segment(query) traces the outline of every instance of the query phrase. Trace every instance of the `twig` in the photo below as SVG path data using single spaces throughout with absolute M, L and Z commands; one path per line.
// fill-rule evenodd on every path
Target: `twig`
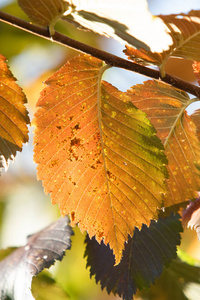
M 145 76 L 156 79 L 160 79 L 165 82 L 175 87 L 190 93 L 194 95 L 198 98 L 200 98 L 200 88 L 187 82 L 167 74 L 164 78 L 160 78 L 160 74 L 159 71 L 146 67 L 130 61 L 96 48 L 70 38 L 62 34 L 55 32 L 53 37 L 50 36 L 48 28 L 41 27 L 28 22 L 23 20 L 16 17 L 0 11 L 0 21 L 16 27 L 23 30 L 48 40 L 77 50 L 91 55 L 104 61 L 109 65 L 117 67 L 136 72 Z

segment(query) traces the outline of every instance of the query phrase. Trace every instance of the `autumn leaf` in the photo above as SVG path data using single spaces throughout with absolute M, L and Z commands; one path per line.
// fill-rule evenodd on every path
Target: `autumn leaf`
M 31 21 L 38 24 L 38 25 L 45 26 L 49 26 L 50 34 L 53 35 L 54 33 L 54 28 L 55 24 L 63 15 L 68 9 L 69 8 L 69 4 L 67 4 L 65 0 L 18 0 L 18 3 L 22 10 L 27 14 Z
M 23 247 L 17 249 L 0 261 L 0 299 L 7 299 L 7 297 L 17 300 L 21 300 L 34 299 L 30 291 L 32 279 L 32 277 L 36 275 L 45 268 L 49 268 L 57 260 L 62 260 L 66 249 L 70 249 L 71 243 L 70 238 L 73 233 L 71 229 L 68 225 L 68 219 L 66 216 L 65 218 L 61 218 L 43 230 L 35 234 L 28 237 L 28 243 Z M 12 252 L 9 248 L 8 251 L 2 250 L 0 253 L 1 259 L 5 256 L 6 252 Z
M 197 192 L 200 187 L 200 144 L 198 139 L 195 125 L 192 120 L 187 114 L 185 110 L 187 106 L 198 99 L 190 99 L 188 95 L 184 92 L 166 84 L 158 81 L 148 81 L 143 84 L 134 86 L 129 92 L 129 95 L 132 95 L 132 103 L 146 113 L 151 122 L 155 126 L 158 135 L 164 145 L 166 155 L 168 159 L 168 163 L 169 179 L 167 180 L 168 184 L 168 191 L 166 195 L 164 203 L 166 207 L 171 205 L 180 203 L 197 197 Z
M 52 36 L 54 33 L 54 24 L 60 19 L 67 21 L 76 25 L 78 29 L 85 29 L 105 36 L 110 38 L 111 37 L 124 44 L 128 43 L 133 46 L 139 48 L 143 48 L 147 50 L 156 51 L 168 50 L 173 41 L 170 36 L 166 31 L 166 25 L 161 18 L 152 15 L 148 9 L 148 4 L 147 0 L 124 0 L 123 2 L 120 0 L 84 0 L 80 1 L 72 0 L 18 0 L 19 5 L 29 17 L 31 21 L 43 26 L 50 26 L 50 32 Z
M 192 66 L 193 68 L 194 73 L 196 76 L 198 80 L 199 85 L 200 83 L 200 62 L 195 61 Z
M 191 116 L 191 118 L 194 123 L 196 127 L 197 132 L 197 136 L 198 136 L 200 142 L 200 109 L 197 109 Z
M 123 44 L 127 43 L 137 48 L 143 48 L 147 50 L 156 51 L 168 50 L 170 45 L 172 44 L 172 40 L 170 36 L 166 31 L 167 28 L 164 22 L 158 17 L 152 15 L 148 9 L 148 4 L 147 0 L 124 0 L 123 2 L 120 0 L 88 0 L 79 2 L 71 0 L 73 1 L 66 1 L 72 3 L 72 10 L 70 15 L 66 14 L 62 19 L 72 22 L 80 28 L 84 28 L 105 36 L 114 38 L 115 39 Z
M 14 160 L 17 151 L 22 151 L 22 144 L 28 142 L 28 131 L 27 124 L 29 124 L 29 119 L 27 110 L 25 106 L 27 102 L 26 98 L 20 87 L 15 83 L 16 79 L 14 78 L 7 65 L 4 57 L 0 54 L 0 98 L 1 102 L 0 111 L 0 169 L 3 168 L 7 169 L 9 164 L 9 160 Z
M 181 223 L 179 215 L 172 215 L 166 218 L 161 218 L 156 222 L 152 220 L 149 229 L 144 224 L 140 232 L 137 228 L 132 238 L 129 235 L 128 243 L 126 243 L 122 259 L 119 265 L 114 266 L 114 257 L 111 249 L 102 243 L 99 245 L 93 237 L 91 241 L 87 235 L 85 242 L 86 246 L 85 256 L 87 257 L 87 265 L 90 269 L 90 276 L 95 276 L 96 282 L 100 282 L 102 289 L 106 288 L 108 293 L 112 292 L 117 294 L 125 300 L 132 300 L 134 295 L 138 289 L 148 288 L 150 284 L 155 282 L 156 277 L 160 276 L 164 266 L 169 266 L 171 260 L 176 257 L 176 246 L 180 244 L 180 233 L 182 229 Z
M 43 91 L 37 105 L 39 107 L 35 115 L 34 122 L 36 126 L 34 141 L 34 159 L 37 164 L 38 179 L 43 180 L 43 185 L 46 193 L 51 193 L 52 203 L 58 203 L 62 214 L 70 214 L 72 225 L 78 223 L 82 232 L 86 230 L 90 237 L 95 236 L 98 242 L 102 240 L 112 248 L 116 257 L 116 263 L 120 261 L 125 242 L 128 238 L 128 234 L 132 234 L 135 227 L 141 228 L 143 223 L 149 225 L 152 218 L 157 218 L 157 208 L 162 207 L 162 195 L 165 191 L 164 179 L 167 175 L 165 166 L 167 162 L 163 150 L 163 146 L 155 134 L 155 130 L 146 117 L 146 114 L 138 110 L 130 101 L 130 97 L 105 82 L 101 82 L 101 76 L 105 68 L 101 61 L 86 55 L 82 55 L 71 60 L 45 82 L 49 85 Z
M 136 50 L 128 45 L 126 48 L 125 53 L 129 58 L 144 64 L 154 64 L 159 66 L 163 77 L 165 73 L 164 71 L 165 65 L 169 57 L 177 57 L 192 60 L 200 61 L 200 54 L 199 50 L 200 42 L 200 11 L 192 11 L 188 14 L 168 15 L 160 15 L 159 18 L 164 22 L 168 29 L 168 33 L 169 33 L 173 41 L 172 45 L 170 45 L 169 50 L 161 51 L 150 51 L 146 49 Z

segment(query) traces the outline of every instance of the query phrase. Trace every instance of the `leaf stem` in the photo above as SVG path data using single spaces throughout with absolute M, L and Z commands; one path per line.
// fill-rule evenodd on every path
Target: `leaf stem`
M 160 78 L 160 71 L 152 69 L 119 57 L 107 52 L 93 47 L 83 43 L 70 38 L 66 36 L 55 31 L 55 34 L 51 38 L 48 28 L 41 27 L 33 24 L 9 14 L 4 12 L 0 11 L 0 21 L 8 24 L 48 40 L 77 50 L 91 55 L 97 58 L 103 60 L 107 64 L 135 72 L 151 78 L 158 79 L 175 87 L 190 93 L 194 95 L 198 98 L 200 98 L 200 88 L 194 85 L 182 80 L 167 74 L 164 78 Z

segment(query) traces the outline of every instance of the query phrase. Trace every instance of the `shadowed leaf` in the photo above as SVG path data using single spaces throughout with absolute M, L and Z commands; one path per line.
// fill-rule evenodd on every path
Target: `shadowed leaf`
M 189 104 L 197 100 L 198 99 L 190 99 L 186 93 L 158 81 L 148 81 L 141 85 L 136 85 L 129 91 L 129 95 L 132 95 L 132 103 L 145 112 L 153 125 L 155 126 L 158 136 L 163 142 L 168 160 L 169 179 L 167 180 L 168 184 L 168 191 L 166 195 L 164 204 L 166 207 L 172 205 L 181 203 L 197 197 L 197 192 L 200 187 L 200 144 L 197 135 L 195 126 L 191 118 L 187 114 L 185 110 Z
M 173 261 L 168 269 L 164 268 L 163 272 L 158 280 L 157 278 L 155 285 L 152 285 L 148 291 L 143 291 L 136 294 L 135 300 L 150 300 L 161 299 L 170 300 L 174 299 L 179 300 L 190 300 L 199 298 L 200 288 L 200 267 L 190 265 L 181 261 L 178 257 L 175 261 Z
M 172 259 L 176 258 L 176 246 L 180 244 L 180 233 L 182 229 L 181 223 L 179 219 L 179 215 L 173 216 L 172 214 L 170 217 L 163 219 L 159 219 L 157 222 L 153 221 L 148 229 L 144 224 L 141 230 L 135 229 L 133 237 L 129 237 L 128 241 L 123 252 L 123 257 L 119 265 L 114 266 L 114 258 L 112 250 L 102 242 L 99 245 L 93 237 L 91 241 L 87 235 L 86 240 L 86 247 L 85 256 L 87 256 L 87 267 L 90 267 L 90 274 L 91 276 L 95 275 L 96 282 L 100 282 L 102 289 L 106 288 L 109 294 L 111 292 L 120 296 L 126 300 L 131 300 L 137 289 L 147 288 L 161 274 L 164 265 L 168 266 Z
M 170 45 L 169 50 L 165 51 L 156 51 L 160 53 L 158 53 L 144 49 L 140 50 L 135 50 L 134 48 L 127 46 L 126 50 L 124 50 L 125 54 L 130 58 L 141 63 L 154 64 L 160 66 L 161 73 L 164 77 L 164 68 L 167 61 L 169 57 L 178 57 L 187 59 L 200 61 L 200 54 L 199 50 L 200 44 L 200 11 L 192 11 L 188 14 L 170 15 L 163 16 L 161 15 L 158 17 L 163 20 L 167 27 L 170 35 L 173 41 L 172 45 Z
M 57 260 L 62 260 L 65 250 L 70 248 L 70 237 L 73 233 L 71 229 L 68 225 L 68 219 L 66 216 L 65 218 L 61 218 L 45 229 L 29 237 L 26 246 L 17 249 L 0 262 L 0 299 L 3 300 L 7 297 L 11 297 L 11 299 L 22 300 L 34 299 L 30 291 L 32 278 L 45 268 L 49 268 Z
M 20 87 L 15 83 L 16 79 L 14 78 L 7 65 L 5 61 L 5 57 L 0 54 L 0 170 L 4 167 L 7 171 L 9 161 L 14 159 L 17 151 L 21 151 L 23 143 L 28 142 L 28 129 L 27 124 L 29 124 L 29 119 L 27 110 L 24 104 L 27 102 L 26 98 Z
M 141 228 L 142 223 L 149 225 L 151 219 L 157 217 L 157 208 L 162 206 L 162 195 L 165 191 L 164 179 L 166 175 L 166 169 L 164 165 L 167 161 L 163 152 L 163 147 L 145 113 L 138 110 L 130 101 L 129 97 L 106 82 L 101 83 L 101 75 L 104 69 L 101 61 L 86 55 L 82 55 L 71 60 L 62 68 L 46 81 L 49 86 L 43 90 L 37 105 L 40 108 L 36 111 L 34 122 L 36 126 L 34 141 L 34 158 L 37 165 L 38 179 L 42 179 L 46 194 L 50 192 L 53 203 L 58 203 L 62 213 L 71 215 L 72 225 L 78 223 L 82 231 L 87 230 L 90 237 L 95 236 L 99 242 L 104 238 L 105 244 L 109 243 L 116 256 L 116 260 L 119 264 L 125 241 L 132 232 L 135 226 Z

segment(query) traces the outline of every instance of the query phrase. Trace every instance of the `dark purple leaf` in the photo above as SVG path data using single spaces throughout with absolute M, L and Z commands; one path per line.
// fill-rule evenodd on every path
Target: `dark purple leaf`
M 69 221 L 67 217 L 65 217 L 58 220 L 43 230 L 35 234 L 28 237 L 28 243 L 23 247 L 17 249 L 0 262 L 0 299 L 3 300 L 9 297 L 15 300 L 30 300 L 34 299 L 31 293 L 31 287 L 32 277 L 36 275 L 45 268 L 49 268 L 57 260 L 62 260 L 66 249 L 70 249 L 71 245 L 70 237 L 73 233 L 70 226 L 68 225 Z
M 141 230 L 135 229 L 133 238 L 129 237 L 128 242 L 125 246 L 123 257 L 119 265 L 115 265 L 113 253 L 111 249 L 102 242 L 99 245 L 93 237 L 91 241 L 87 235 L 86 240 L 86 249 L 85 256 L 87 256 L 87 267 L 90 267 L 90 276 L 95 275 L 96 282 L 100 281 L 102 289 L 106 287 L 108 293 L 112 292 L 120 296 L 126 300 L 131 300 L 137 289 L 141 289 L 148 286 L 155 281 L 156 277 L 160 276 L 164 266 L 168 266 L 172 259 L 176 258 L 176 246 L 180 244 L 180 233 L 182 230 L 181 222 L 179 219 L 180 215 L 171 215 L 170 217 L 158 219 L 158 222 L 152 221 L 149 228 L 144 224 Z
M 200 196 L 199 198 L 192 202 L 192 200 L 185 210 L 183 210 L 182 215 L 182 219 L 183 225 L 191 228 L 192 229 L 196 230 L 199 241 L 200 239 Z

